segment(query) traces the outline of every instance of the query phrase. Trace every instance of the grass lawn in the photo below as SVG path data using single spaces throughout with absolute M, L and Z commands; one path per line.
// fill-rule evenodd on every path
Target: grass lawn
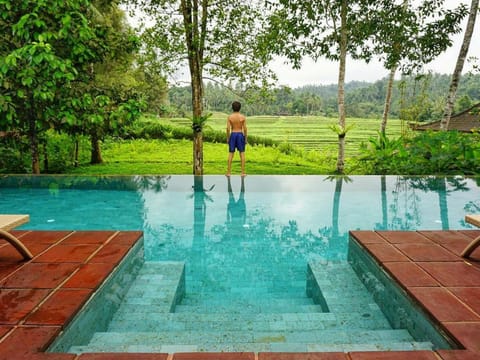
M 103 143 L 103 157 L 105 161 L 103 164 L 95 165 L 86 164 L 68 171 L 71 174 L 87 174 L 91 175 L 114 174 L 193 174 L 193 146 L 190 140 L 129 140 Z M 248 174 L 329 174 L 335 172 L 336 158 L 333 152 L 328 156 L 322 155 L 318 152 L 302 152 L 302 155 L 282 153 L 278 148 L 259 146 L 247 146 L 246 153 L 247 164 L 246 169 Z M 204 143 L 204 175 L 225 174 L 227 162 L 228 149 L 226 144 Z M 232 174 L 240 174 L 240 161 L 237 153 L 232 164 Z

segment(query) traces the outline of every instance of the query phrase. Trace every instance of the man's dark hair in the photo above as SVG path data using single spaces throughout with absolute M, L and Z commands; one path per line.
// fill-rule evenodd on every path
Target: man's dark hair
M 239 112 L 241 108 L 241 103 L 237 101 L 234 101 L 232 104 L 232 110 L 235 112 Z

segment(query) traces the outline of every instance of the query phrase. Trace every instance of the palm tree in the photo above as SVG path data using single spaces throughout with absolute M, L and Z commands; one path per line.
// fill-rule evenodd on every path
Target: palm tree
M 440 129 L 444 131 L 448 130 L 450 119 L 454 104 L 459 81 L 463 67 L 468 51 L 475 24 L 477 14 L 479 10 L 479 0 L 472 0 L 469 16 L 462 45 L 460 50 L 452 77 L 442 120 L 441 119 Z

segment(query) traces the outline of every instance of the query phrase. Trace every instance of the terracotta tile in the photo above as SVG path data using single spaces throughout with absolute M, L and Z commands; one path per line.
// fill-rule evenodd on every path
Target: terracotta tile
M 419 231 L 419 233 L 430 239 L 436 243 L 440 244 L 456 242 L 458 243 L 462 243 L 466 245 L 471 240 L 468 236 L 461 232 L 452 230 L 444 230 L 440 231 Z
M 10 230 L 9 232 L 18 238 L 19 237 L 21 237 L 30 232 L 32 231 L 30 230 L 18 230 L 12 229 L 14 230 Z
M 17 324 L 29 314 L 49 293 L 49 290 L 31 289 L 0 289 L 0 324 Z
M 254 360 L 256 355 L 252 352 L 245 352 L 233 353 L 235 352 L 228 353 L 175 353 L 173 356 L 173 360 Z
M 417 360 L 438 360 L 434 353 L 430 351 L 392 351 L 390 352 L 380 351 L 378 352 L 353 352 L 349 353 L 350 359 L 353 360 L 404 360 L 408 359 Z
M 421 243 L 430 244 L 431 242 L 429 239 L 419 233 L 415 231 L 378 231 L 378 234 L 385 238 L 389 243 L 396 244 L 412 244 L 410 243 L 419 244 L 423 244 Z
M 438 282 L 418 266 L 414 263 L 410 262 L 387 262 L 382 265 L 390 272 L 390 274 L 394 277 L 405 287 L 413 287 L 411 286 L 420 287 L 435 286 L 439 286 Z
M 0 248 L 0 262 L 13 262 L 15 263 L 24 262 L 24 257 L 11 245 Z M 51 245 L 45 244 L 24 244 L 34 257 L 47 249 Z
M 59 263 L 55 264 L 41 263 L 29 263 L 26 264 L 0 284 L 1 287 L 8 288 L 54 288 L 57 286 L 76 270 L 79 264 L 71 263 Z
M 461 261 L 461 258 L 451 253 L 440 246 L 435 244 L 397 244 L 395 245 L 399 250 L 410 258 L 414 261 Z
M 13 326 L 0 325 L 0 339 L 12 329 L 13 329 Z
M 3 244 L 0 248 L 0 262 L 3 263 L 20 263 L 24 262 L 24 258 L 23 257 L 12 245 L 8 244 Z
M 20 355 L 16 354 L 14 358 L 8 358 L 8 360 L 74 360 L 78 359 L 76 354 L 61 353 L 31 353 L 23 354 L 23 353 Z M 0 360 L 1 360 L 5 359 L 0 355 Z
M 88 263 L 82 265 L 78 271 L 61 287 L 66 288 L 79 288 L 96 289 L 104 280 L 110 272 L 111 272 L 115 265 L 110 263 Z
M 348 360 L 347 354 L 343 353 L 333 352 L 327 352 L 323 353 L 258 353 L 258 360 Z
M 436 243 L 448 249 L 458 255 L 459 255 L 465 247 L 471 241 L 469 237 L 463 233 L 458 231 L 448 230 L 444 230 L 440 231 L 420 231 L 418 232 L 431 240 Z
M 0 280 L 10 272 L 12 272 L 7 269 L 5 272 L 5 268 L 8 268 L 15 265 L 20 266 L 26 262 L 22 255 L 17 251 L 15 249 L 12 245 L 6 244 L 0 248 Z
M 478 314 L 480 314 L 480 287 L 462 287 L 458 288 L 449 288 L 450 291 L 474 311 Z
M 456 235 L 452 235 L 450 231 L 445 235 L 440 232 L 432 232 L 428 234 L 440 245 L 449 251 L 458 256 L 460 256 L 461 253 L 472 239 L 470 236 L 473 236 L 472 231 L 458 231 Z M 480 261 L 480 251 L 475 251 L 472 255 L 472 259 L 477 257 Z
M 70 231 L 34 231 L 28 233 L 21 237 L 21 241 L 27 246 L 31 244 L 49 244 L 51 245 L 56 243 L 67 236 L 72 232 Z
M 71 245 L 92 244 L 102 244 L 106 242 L 111 236 L 115 234 L 115 231 L 76 231 L 71 235 L 62 241 L 61 245 Z
M 25 324 L 28 325 L 62 325 L 69 322 L 71 319 L 87 300 L 92 292 L 91 290 L 83 289 L 72 290 L 70 289 L 59 289 L 49 298 L 34 312 L 26 319 Z
M 2 280 L 11 274 L 17 269 L 23 265 L 23 263 L 9 263 L 7 264 L 0 261 L 0 282 L 1 284 Z
M 109 263 L 118 264 L 130 249 L 131 246 L 108 243 L 91 259 L 90 259 L 89 263 Z
M 477 268 L 464 262 L 418 262 L 417 264 L 443 285 L 450 287 L 457 287 L 480 286 L 480 269 Z
M 1 356 L 4 356 L 4 359 L 28 359 L 32 358 L 32 353 L 41 352 L 45 350 L 60 332 L 60 327 L 49 327 L 44 326 L 40 327 L 18 327 L 11 333 L 7 336 L 1 344 Z
M 168 354 L 156 353 L 97 353 L 91 353 L 87 354 L 82 354 L 77 360 L 168 360 Z
M 380 236 L 377 232 L 373 231 L 350 231 L 350 235 L 354 237 L 357 241 L 363 244 L 374 243 L 378 243 L 382 244 L 385 243 L 385 239 Z
M 381 262 L 396 261 L 408 261 L 410 260 L 393 246 L 387 243 L 382 244 L 374 243 L 363 244 L 372 254 L 375 257 Z
M 438 355 L 440 356 L 442 360 L 477 360 L 480 358 L 480 354 L 466 350 L 437 350 Z
M 467 322 L 463 323 L 444 323 L 444 325 L 447 329 L 466 349 L 480 353 L 480 322 L 471 323 Z
M 86 245 L 58 245 L 53 247 L 32 261 L 36 262 L 59 263 L 61 262 L 64 263 L 71 262 L 82 263 L 86 261 L 100 246 L 99 244 L 90 244 Z
M 465 235 L 471 239 L 474 239 L 480 236 L 480 230 L 460 230 L 459 232 Z
M 411 292 L 418 301 L 423 304 L 428 311 L 437 319 L 442 322 L 467 321 L 480 321 L 480 317 L 469 309 L 452 294 L 444 288 L 429 287 L 427 288 L 410 288 Z
M 132 246 L 134 244 L 143 236 L 143 232 L 141 231 L 121 231 L 113 238 L 111 242 L 114 244 L 128 245 Z

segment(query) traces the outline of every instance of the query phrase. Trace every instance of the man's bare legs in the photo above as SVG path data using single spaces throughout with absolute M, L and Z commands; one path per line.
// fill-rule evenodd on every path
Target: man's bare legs
M 241 166 L 241 177 L 246 176 L 245 167 L 245 152 L 240 152 Z
M 228 157 L 227 167 L 227 171 L 226 176 L 230 176 L 231 174 L 231 169 L 233 157 L 235 153 L 229 152 Z M 240 152 L 241 168 L 241 176 L 246 176 L 245 169 L 245 162 L 246 164 L 245 157 L 245 152 Z
M 234 154 L 234 152 L 229 152 L 228 157 L 227 167 L 227 171 L 226 176 L 230 176 L 231 174 L 231 167 Z

